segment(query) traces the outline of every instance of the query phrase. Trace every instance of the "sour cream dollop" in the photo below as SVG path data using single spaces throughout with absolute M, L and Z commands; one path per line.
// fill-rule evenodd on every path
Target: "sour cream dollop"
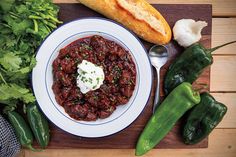
M 104 72 L 102 68 L 102 67 L 96 65 L 86 60 L 83 60 L 82 63 L 78 64 L 77 69 L 78 74 L 77 79 L 77 85 L 80 89 L 83 94 L 84 94 L 92 90 L 96 90 L 96 89 L 100 88 L 100 87 L 103 83 L 105 77 Z

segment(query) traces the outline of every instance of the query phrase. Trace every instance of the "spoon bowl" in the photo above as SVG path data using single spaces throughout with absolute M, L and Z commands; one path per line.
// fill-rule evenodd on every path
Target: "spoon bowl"
M 155 45 L 151 47 L 149 51 L 149 57 L 151 61 L 151 63 L 154 67 L 158 67 L 160 68 L 167 62 L 168 58 L 168 51 L 166 47 L 162 45 Z
M 157 107 L 159 103 L 160 93 L 160 70 L 163 65 L 167 62 L 168 58 L 168 51 L 166 47 L 162 45 L 155 45 L 150 48 L 148 56 L 149 56 L 151 63 L 155 68 L 156 69 L 157 77 L 157 87 L 156 89 L 154 102 L 153 109 L 153 113 L 155 112 L 156 108 Z

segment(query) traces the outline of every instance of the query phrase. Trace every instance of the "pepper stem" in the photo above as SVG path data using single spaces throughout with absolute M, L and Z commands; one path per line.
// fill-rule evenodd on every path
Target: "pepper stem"
M 202 93 L 203 90 L 207 90 L 208 86 L 207 84 L 201 83 L 196 84 L 201 86 L 197 88 L 193 88 L 194 90 L 195 91 L 201 93 Z
M 33 148 L 31 144 L 30 144 L 26 146 L 28 148 L 32 151 L 36 152 L 40 152 L 44 150 L 40 149 L 37 149 Z
M 236 42 L 236 41 L 232 41 L 227 43 L 226 43 L 222 45 L 214 47 L 215 48 L 208 49 L 208 52 L 211 53 L 216 50 L 227 45 L 231 44 Z

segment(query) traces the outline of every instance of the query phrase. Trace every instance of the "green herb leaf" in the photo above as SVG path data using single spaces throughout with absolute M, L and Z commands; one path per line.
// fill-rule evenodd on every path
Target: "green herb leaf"
M 16 70 L 20 68 L 20 63 L 21 65 L 22 61 L 20 57 L 15 55 L 14 53 L 10 52 L 5 54 L 4 54 L 2 58 L 0 58 L 0 64 L 7 70 L 11 71 Z
M 34 102 L 35 100 L 35 98 L 31 92 L 27 89 L 19 86 L 20 85 L 12 84 L 7 85 L 5 84 L 1 84 L 0 87 L 0 100 L 3 101 L 14 99 L 19 99 L 26 103 Z
M 16 0 L 1 0 L 0 3 L 0 7 L 1 9 L 0 10 L 4 10 L 2 11 L 6 12 L 10 10 L 12 6 L 15 1 Z
M 7 105 L 3 108 L 8 108 L 12 109 L 16 108 L 16 105 L 22 102 L 27 103 L 34 102 L 36 98 L 32 95 L 29 79 L 29 75 L 33 68 L 36 64 L 35 54 L 38 47 L 49 33 L 58 26 L 56 25 L 62 22 L 57 19 L 57 16 L 59 9 L 51 0 L 0 0 L 0 68 L 0 105 Z

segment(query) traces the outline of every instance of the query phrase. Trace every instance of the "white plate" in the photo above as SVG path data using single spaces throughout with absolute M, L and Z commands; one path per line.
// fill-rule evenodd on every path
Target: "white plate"
M 36 57 L 37 61 L 37 64 L 32 73 L 32 81 L 34 93 L 41 109 L 51 122 L 60 128 L 72 134 L 84 137 L 101 137 L 113 134 L 127 127 L 137 118 L 144 108 L 150 95 L 152 80 L 152 71 L 150 63 L 145 50 L 143 46 L 136 36 L 131 33 L 126 29 L 118 24 L 106 19 L 98 18 L 87 18 L 83 19 L 79 19 L 66 24 L 60 27 L 48 36 L 39 49 Z M 96 34 L 100 35 L 107 39 L 112 40 L 118 43 L 123 47 L 130 52 L 136 65 L 137 76 L 135 90 L 127 105 L 118 106 L 112 115 L 105 119 L 99 119 L 93 122 L 78 121 L 70 117 L 58 103 L 56 102 L 54 94 L 51 88 L 53 83 L 52 66 L 53 60 L 57 57 L 59 50 L 74 41 L 82 37 L 90 36 Z

